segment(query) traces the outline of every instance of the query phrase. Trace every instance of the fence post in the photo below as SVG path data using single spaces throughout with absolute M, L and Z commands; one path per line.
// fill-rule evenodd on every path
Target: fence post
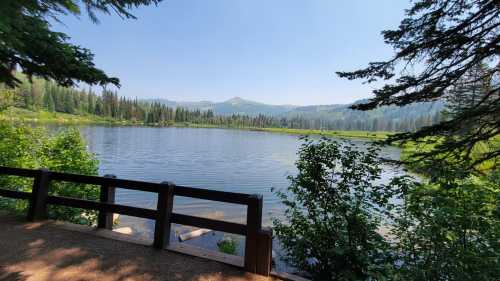
M 272 257 L 272 237 L 273 233 L 271 228 L 264 228 L 259 231 L 258 235 L 257 244 L 257 260 L 256 273 L 265 276 L 269 276 L 271 271 Z
M 38 175 L 35 177 L 32 189 L 31 199 L 30 200 L 27 218 L 30 221 L 36 221 L 43 220 L 47 218 L 47 204 L 48 190 L 50 179 L 50 173 L 46 168 L 42 168 L 38 170 Z
M 162 182 L 163 188 L 160 188 L 158 193 L 157 210 L 157 215 L 155 223 L 155 227 L 154 238 L 153 246 L 158 249 L 163 249 L 168 245 L 170 240 L 171 224 L 171 218 L 173 206 L 174 190 L 175 184 L 168 182 Z
M 257 271 L 257 245 L 258 233 L 262 227 L 262 216 L 263 200 L 261 195 L 255 194 L 250 196 L 247 209 L 247 231 L 246 235 L 245 256 L 244 262 L 245 266 L 245 270 L 249 272 L 256 273 Z
M 104 184 L 100 186 L 100 202 L 103 203 L 115 203 L 115 187 Z M 113 213 L 103 212 L 105 211 L 99 211 L 98 215 L 98 219 L 97 228 L 102 228 L 112 230 L 113 224 Z M 116 176 L 114 175 L 104 175 L 105 178 L 116 178 Z

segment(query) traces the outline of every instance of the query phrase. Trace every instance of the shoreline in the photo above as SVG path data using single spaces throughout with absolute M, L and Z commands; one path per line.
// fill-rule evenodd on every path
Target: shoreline
M 0 113 L 0 121 L 19 122 L 25 122 L 41 124 L 81 125 L 98 125 L 121 126 L 154 127 L 163 127 L 167 128 L 171 127 L 182 128 L 210 128 L 265 132 L 298 135 L 319 135 L 329 137 L 380 140 L 385 139 L 394 132 L 366 131 L 352 131 L 330 130 L 308 129 L 274 128 L 244 127 L 220 126 L 205 124 L 190 123 L 184 122 L 180 123 L 158 124 L 145 124 L 142 122 L 138 122 L 127 120 L 118 120 L 104 117 L 89 115 L 81 115 L 55 112 L 37 111 L 33 111 L 25 109 L 11 107 Z

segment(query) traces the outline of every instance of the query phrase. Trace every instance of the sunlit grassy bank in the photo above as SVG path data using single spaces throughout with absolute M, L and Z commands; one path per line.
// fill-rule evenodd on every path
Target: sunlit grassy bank
M 124 124 L 133 124 L 129 121 L 119 121 L 114 119 L 101 117 L 94 115 L 79 115 L 56 112 L 38 111 L 33 111 L 25 109 L 14 107 L 10 107 L 0 113 L 0 120 L 9 121 L 17 121 L 34 122 L 47 123 L 70 124 L 117 124 L 115 125 Z
M 433 139 L 425 139 L 428 141 L 418 143 L 412 142 L 408 142 L 404 144 L 400 145 L 401 151 L 401 160 L 410 162 L 409 167 L 411 170 L 419 172 L 424 174 L 429 172 L 422 169 L 422 161 L 411 161 L 413 156 L 419 153 L 432 151 L 437 144 L 441 141 L 437 138 Z M 476 144 L 471 151 L 471 157 L 472 161 L 473 161 L 490 152 L 500 150 L 500 135 L 496 136 L 488 141 L 481 142 Z M 481 164 L 475 166 L 475 170 L 486 172 L 490 171 L 496 167 L 498 160 L 494 158 L 490 160 L 482 162 Z
M 0 120 L 33 122 L 46 123 L 69 124 L 73 125 L 82 124 L 137 125 L 146 125 L 141 122 L 136 122 L 128 120 L 118 120 L 111 118 L 107 118 L 89 114 L 85 115 L 70 114 L 57 112 L 49 112 L 41 110 L 35 111 L 14 107 L 10 107 L 0 113 Z M 275 128 L 236 127 L 223 127 L 234 129 L 271 132 L 275 133 L 279 133 L 303 135 L 321 135 L 331 137 L 358 138 L 379 140 L 384 139 L 391 133 L 387 132 L 355 131 L 343 131 L 323 130 L 301 129 Z M 185 127 L 210 128 L 219 128 L 216 125 L 184 122 L 178 123 L 154 124 L 149 124 L 149 126 L 162 126 Z
M 383 132 L 361 131 L 343 131 L 323 130 L 301 129 L 276 128 L 251 128 L 251 130 L 281 133 L 291 134 L 308 135 L 321 135 L 331 137 L 359 138 L 371 139 L 375 139 L 379 140 L 387 138 L 388 135 L 393 134 L 389 132 Z

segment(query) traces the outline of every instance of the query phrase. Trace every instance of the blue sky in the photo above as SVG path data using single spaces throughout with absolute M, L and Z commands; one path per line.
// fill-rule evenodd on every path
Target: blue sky
M 190 101 L 206 100 L 223 101 L 235 96 L 272 104 L 295 104 L 300 105 L 346 103 L 370 96 L 373 85 L 362 85 L 361 81 L 349 81 L 337 78 L 334 71 L 351 70 L 364 66 L 369 62 L 384 59 L 391 55 L 392 49 L 384 44 L 380 30 L 397 27 L 410 2 L 398 0 L 257 0 L 170 0 L 161 2 L 158 6 L 142 7 L 132 11 L 138 20 L 124 20 L 116 15 L 99 15 L 100 24 L 93 24 L 85 14 L 79 18 L 71 17 L 62 17 L 63 24 L 54 24 L 55 29 L 69 35 L 72 42 L 90 49 L 95 55 L 95 64 L 109 74 L 120 78 L 122 87 L 119 91 L 120 95 L 143 98 L 165 98 L 173 100 Z

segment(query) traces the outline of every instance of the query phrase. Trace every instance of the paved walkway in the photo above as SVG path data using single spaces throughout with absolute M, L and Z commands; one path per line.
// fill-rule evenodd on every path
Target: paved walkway
M 222 280 L 248 280 L 265 281 L 273 279 L 246 273 L 235 267 L 216 262 L 163 250 L 156 250 L 151 247 L 100 237 L 80 231 L 69 230 L 56 222 L 50 221 L 39 223 L 28 223 L 22 218 L 0 214 L 0 280 L 60 281 L 75 280 L 100 280 L 104 281 L 147 280 L 197 280 L 201 281 Z

